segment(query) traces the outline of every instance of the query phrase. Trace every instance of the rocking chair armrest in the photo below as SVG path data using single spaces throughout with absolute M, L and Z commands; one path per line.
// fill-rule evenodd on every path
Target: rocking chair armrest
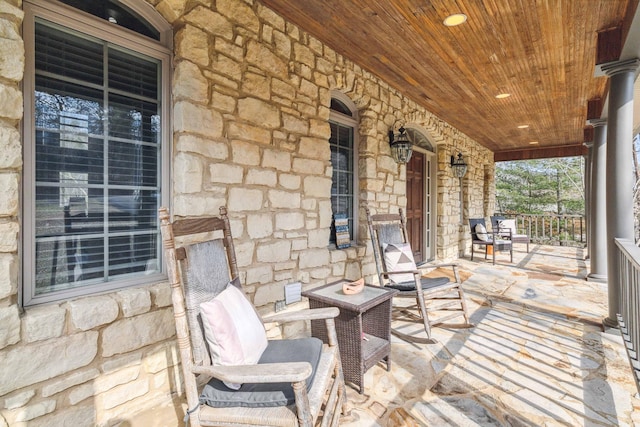
M 263 383 L 296 382 L 304 381 L 312 374 L 312 366 L 307 362 L 294 362 L 290 363 L 274 363 L 250 365 L 218 366 L 192 366 L 192 372 L 198 374 L 205 374 L 223 381 L 234 383 Z
M 417 264 L 417 268 L 422 270 L 423 269 L 434 269 L 442 267 L 451 267 L 455 268 L 459 267 L 459 264 L 455 263 L 446 263 L 440 264 L 426 265 L 425 266 L 426 262 L 422 262 Z
M 406 273 L 415 274 L 421 274 L 420 270 L 416 269 L 417 270 L 401 270 L 390 272 L 382 272 L 381 275 L 387 277 L 387 278 L 392 275 L 403 274 L 408 274 Z
M 334 318 L 339 315 L 339 309 L 336 307 L 324 307 L 326 308 L 304 309 L 306 310 L 295 311 L 284 313 L 266 315 L 262 319 L 264 323 L 274 323 L 276 322 L 281 323 L 305 320 L 320 320 Z

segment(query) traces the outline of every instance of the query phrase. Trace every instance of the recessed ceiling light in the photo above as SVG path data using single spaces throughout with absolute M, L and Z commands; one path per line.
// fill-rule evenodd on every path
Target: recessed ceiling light
M 509 93 L 502 93 L 495 96 L 495 98 L 499 99 L 503 99 L 508 97 L 512 95 Z
M 540 143 L 537 141 L 532 141 L 528 143 L 531 145 L 536 145 Z
M 529 125 L 525 125 L 527 124 L 523 125 L 520 125 L 516 127 L 520 129 L 525 129 L 529 127 Z
M 444 25 L 449 27 L 456 26 L 462 24 L 467 21 L 467 17 L 466 15 L 461 13 L 456 13 L 458 14 L 453 14 L 447 17 L 443 22 Z

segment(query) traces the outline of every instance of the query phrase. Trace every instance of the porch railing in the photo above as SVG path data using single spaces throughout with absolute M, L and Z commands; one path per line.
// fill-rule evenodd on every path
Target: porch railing
M 622 336 L 626 346 L 628 356 L 635 375 L 636 386 L 640 390 L 640 299 L 640 248 L 635 245 L 632 241 L 625 239 L 614 239 L 618 253 L 619 265 L 618 272 L 620 288 L 620 313 L 616 314 Z
M 584 246 L 586 243 L 586 229 L 584 216 L 580 215 L 529 214 L 501 214 L 509 218 L 515 218 L 518 232 L 526 234 L 530 237 L 531 242 L 548 245 L 575 246 Z

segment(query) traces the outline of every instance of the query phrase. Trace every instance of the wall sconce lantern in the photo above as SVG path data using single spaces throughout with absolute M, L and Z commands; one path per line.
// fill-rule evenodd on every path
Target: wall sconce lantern
M 412 144 L 408 137 L 406 133 L 406 129 L 402 126 L 398 129 L 399 133 L 397 137 L 393 130 L 394 129 L 389 130 L 389 140 L 391 151 L 392 156 L 396 163 L 402 164 L 406 164 L 410 160 L 412 153 Z
M 453 156 L 451 156 L 451 166 L 453 170 L 455 176 L 459 178 L 463 178 L 467 171 L 468 166 L 464 161 L 462 153 L 458 153 L 457 159 Z

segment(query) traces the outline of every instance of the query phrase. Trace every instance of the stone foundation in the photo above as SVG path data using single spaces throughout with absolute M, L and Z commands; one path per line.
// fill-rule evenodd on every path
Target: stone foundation
M 365 206 L 376 212 L 394 212 L 405 205 L 405 166 L 396 165 L 390 155 L 387 133 L 398 119 L 425 130 L 437 149 L 437 260 L 455 260 L 469 243 L 460 222 L 459 183 L 449 167 L 450 155 L 462 151 L 470 168 L 463 181 L 464 218 L 489 215 L 494 209 L 493 154 L 369 73 L 255 1 L 227 0 L 192 2 L 168 0 L 150 1 L 175 29 L 173 89 L 172 213 L 180 217 L 214 215 L 225 204 L 229 209 L 244 289 L 262 313 L 271 312 L 275 301 L 283 299 L 283 285 L 299 280 L 305 289 L 342 278 L 378 281 L 366 225 Z M 25 53 L 20 31 L 23 17 L 21 0 L 0 0 L 0 323 L 0 425 L 113 425 L 130 420 L 133 414 L 170 400 L 182 391 L 168 283 L 151 283 L 147 286 L 22 309 L 19 302 L 20 188 L 22 184 L 21 93 Z M 330 198 L 331 180 L 329 106 L 333 89 L 347 95 L 359 109 L 358 146 L 359 199 L 357 245 L 340 251 L 327 246 L 332 216 Z M 269 330 L 270 337 L 305 333 L 306 324 L 285 331 Z

